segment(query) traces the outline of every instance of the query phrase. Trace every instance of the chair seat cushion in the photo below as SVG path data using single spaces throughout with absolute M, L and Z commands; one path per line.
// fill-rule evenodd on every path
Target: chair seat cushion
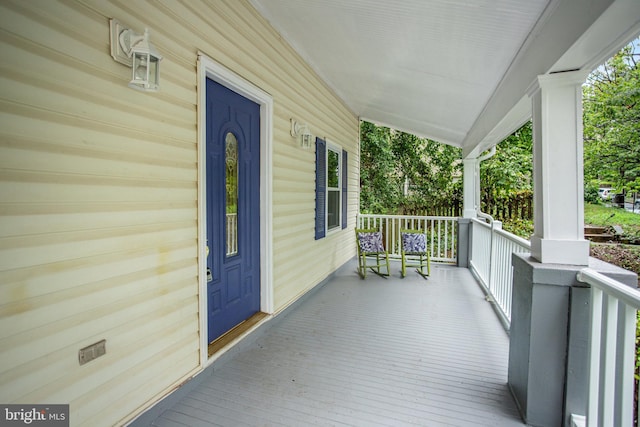
M 403 233 L 402 236 L 403 251 L 408 252 L 422 253 L 426 252 L 426 238 L 425 234 L 419 233 Z
M 382 232 L 358 232 L 358 238 L 361 251 L 370 253 L 373 252 L 384 252 L 384 248 L 382 242 Z

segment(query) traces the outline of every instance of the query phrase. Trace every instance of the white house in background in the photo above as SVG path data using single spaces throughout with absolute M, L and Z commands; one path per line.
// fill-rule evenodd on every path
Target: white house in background
M 257 325 L 268 322 L 355 255 L 353 231 L 358 210 L 360 117 L 463 148 L 465 160 L 465 218 L 476 216 L 476 159 L 533 115 L 535 139 L 536 223 L 531 253 L 539 263 L 586 265 L 589 252 L 582 235 L 582 194 L 579 87 L 587 73 L 640 32 L 640 4 L 635 0 L 480 0 L 467 2 L 360 0 L 340 2 L 281 0 L 114 1 L 94 0 L 7 0 L 0 3 L 0 106 L 0 403 L 70 403 L 72 426 L 125 425 L 210 364 L 234 342 L 209 356 L 209 343 L 247 318 Z M 114 46 L 126 51 L 145 31 L 159 65 L 159 91 L 132 91 L 128 82 L 144 77 L 147 62 L 133 62 L 139 73 L 111 57 Z

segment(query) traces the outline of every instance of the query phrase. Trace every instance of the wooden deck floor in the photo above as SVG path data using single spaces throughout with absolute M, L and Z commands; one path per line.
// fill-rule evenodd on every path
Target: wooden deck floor
M 523 426 L 507 386 L 508 337 L 495 314 L 468 270 L 445 266 L 435 266 L 428 281 L 413 272 L 404 279 L 399 278 L 399 265 L 394 265 L 392 277 L 385 279 L 372 274 L 363 281 L 357 276 L 354 261 L 343 267 L 331 281 L 271 327 L 250 346 L 229 358 L 198 386 L 154 421 L 152 426 L 280 426 L 332 425 L 393 426 L 411 425 L 428 426 Z

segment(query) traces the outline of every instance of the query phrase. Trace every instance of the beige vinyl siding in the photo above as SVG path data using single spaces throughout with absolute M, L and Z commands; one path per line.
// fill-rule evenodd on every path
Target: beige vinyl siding
M 108 53 L 108 22 L 105 16 L 78 3 L 38 2 L 2 2 L 0 48 L 6 61 L 0 74 L 0 196 L 0 401 L 30 403 L 71 403 L 71 425 L 113 425 L 196 369 L 199 362 L 196 196 L 197 192 L 195 107 L 188 97 L 163 92 L 161 97 L 126 90 L 126 68 L 116 66 Z M 108 354 L 86 365 L 78 366 L 78 349 L 106 338 Z
M 358 201 L 358 120 L 246 0 L 187 1 L 9 0 L 0 3 L 0 53 L 4 59 L 0 74 L 0 338 L 0 401 L 7 403 L 71 403 L 71 425 L 102 426 L 122 424 L 201 368 L 199 327 L 197 157 L 197 54 L 202 52 L 273 96 L 273 264 L 275 312 L 281 311 L 354 255 L 353 232 Z M 342 146 L 349 154 L 349 228 L 314 241 L 315 151 L 299 149 L 289 132 L 291 118 L 308 123 L 313 133 Z M 114 61 L 109 54 L 109 18 L 115 18 L 136 30 L 150 29 L 152 42 L 162 54 L 160 92 L 144 93 L 129 89 L 130 69 Z M 78 349 L 106 338 L 107 354 L 81 367 L 78 363 Z

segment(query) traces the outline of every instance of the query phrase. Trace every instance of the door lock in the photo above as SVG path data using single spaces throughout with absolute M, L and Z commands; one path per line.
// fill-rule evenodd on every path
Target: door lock
M 213 281 L 212 272 L 210 268 L 207 268 L 207 282 L 209 282 Z

